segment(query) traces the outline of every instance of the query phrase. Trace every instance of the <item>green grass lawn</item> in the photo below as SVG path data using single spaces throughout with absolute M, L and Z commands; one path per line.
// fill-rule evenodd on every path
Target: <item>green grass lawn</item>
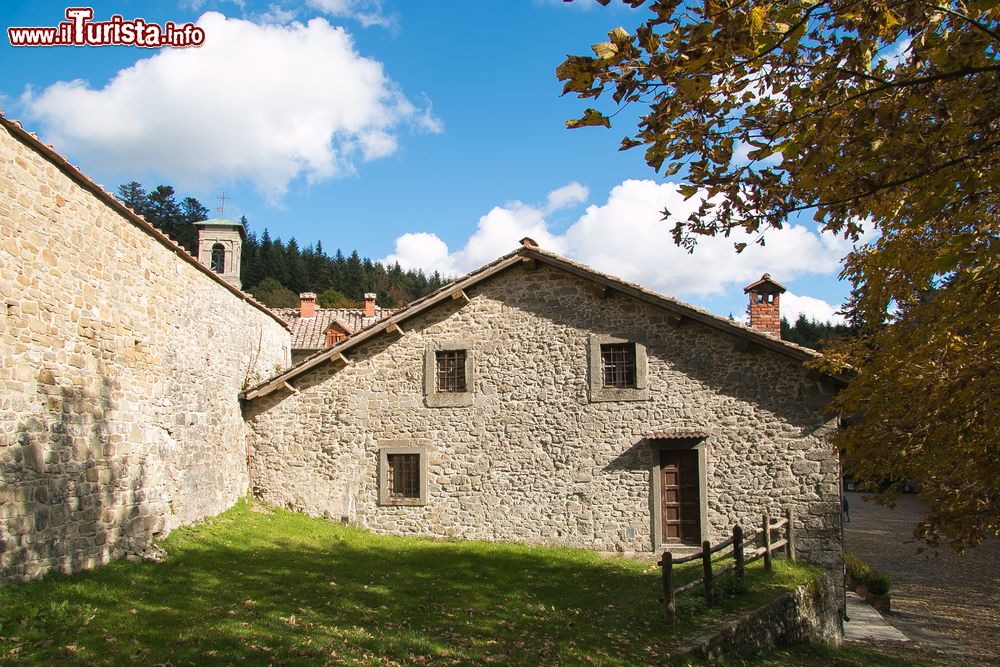
M 230 664 L 580 664 L 629 665 L 661 663 L 692 628 L 736 610 L 756 607 L 816 574 L 812 568 L 776 560 L 773 574 L 763 572 L 759 561 L 748 568 L 746 594 L 724 595 L 718 605 L 707 609 L 698 590 L 678 597 L 678 625 L 668 628 L 661 618 L 659 569 L 652 563 L 597 555 L 587 550 L 387 537 L 290 512 L 243 503 L 202 525 L 176 530 L 161 545 L 167 554 L 162 563 L 116 562 L 89 572 L 0 588 L 0 664 Z M 700 576 L 699 562 L 680 570 L 679 584 Z
M 840 647 L 811 644 L 800 644 L 778 647 L 770 651 L 744 659 L 730 659 L 716 664 L 716 667 L 934 667 L 938 666 L 959 667 L 973 664 L 950 657 L 930 655 L 905 643 L 884 643 L 879 645 L 859 644 L 846 644 Z

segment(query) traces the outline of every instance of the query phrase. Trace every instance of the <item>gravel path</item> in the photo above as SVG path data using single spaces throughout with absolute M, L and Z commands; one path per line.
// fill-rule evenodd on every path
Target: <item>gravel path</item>
M 977 662 L 1000 664 L 1000 540 L 991 540 L 959 556 L 946 546 L 937 553 L 916 554 L 919 543 L 912 538 L 913 529 L 925 508 L 917 496 L 903 496 L 893 510 L 865 501 L 861 493 L 847 493 L 852 521 L 845 524 L 845 549 L 892 576 L 892 611 L 886 619 L 926 651 L 939 652 Z

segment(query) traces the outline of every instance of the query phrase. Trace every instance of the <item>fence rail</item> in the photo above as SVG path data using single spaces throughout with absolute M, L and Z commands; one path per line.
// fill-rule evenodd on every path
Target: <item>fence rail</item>
M 702 543 L 702 548 L 699 552 L 675 558 L 672 552 L 666 550 L 658 563 L 662 571 L 664 616 L 669 624 L 676 620 L 676 596 L 702 586 L 707 604 L 711 605 L 714 601 L 714 578 L 733 570 L 738 581 L 743 582 L 746 564 L 763 557 L 765 571 L 772 571 L 772 553 L 782 550 L 788 560 L 795 560 L 794 521 L 793 511 L 788 507 L 784 518 L 774 519 L 766 514 L 762 516 L 761 527 L 745 534 L 741 526 L 735 524 L 731 537 L 713 545 L 707 540 Z M 701 559 L 703 566 L 703 577 L 677 587 L 673 583 L 673 566 Z M 734 561 L 713 570 L 712 557 L 717 554 L 728 555 L 733 554 Z M 746 543 L 756 541 L 760 538 L 761 546 L 747 552 Z M 773 531 L 782 531 L 783 536 L 772 542 Z

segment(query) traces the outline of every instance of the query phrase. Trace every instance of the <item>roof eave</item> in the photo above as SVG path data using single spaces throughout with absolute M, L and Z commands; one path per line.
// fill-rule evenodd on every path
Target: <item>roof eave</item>
M 251 400 L 272 392 L 297 377 L 343 353 L 386 330 L 393 324 L 398 325 L 471 286 L 520 262 L 520 251 L 515 251 L 497 260 L 483 268 L 443 287 L 433 294 L 398 310 L 392 315 L 347 338 L 321 353 L 309 358 L 273 377 L 241 393 L 238 397 L 243 400 Z
M 382 320 L 332 347 L 241 393 L 240 399 L 251 400 L 272 392 L 288 382 L 333 358 L 370 339 L 394 325 L 398 325 L 452 296 L 520 263 L 524 258 L 533 259 L 602 285 L 716 329 L 747 340 L 756 345 L 800 361 L 808 361 L 821 358 L 822 354 L 772 337 L 734 322 L 604 274 L 556 255 L 532 247 L 522 247 L 443 287 L 437 292 L 396 311 L 392 316 Z M 844 384 L 851 378 L 844 374 L 823 374 Z
M 0 112 L 0 124 L 10 132 L 12 136 L 46 159 L 65 175 L 117 213 L 155 239 L 168 249 L 238 297 L 269 316 L 290 331 L 288 324 L 279 316 L 253 297 L 232 285 L 192 256 L 174 240 L 119 201 L 114 195 L 104 190 L 101 186 L 85 175 L 52 147 L 44 143 L 36 136 L 22 127 L 19 122 L 9 119 Z

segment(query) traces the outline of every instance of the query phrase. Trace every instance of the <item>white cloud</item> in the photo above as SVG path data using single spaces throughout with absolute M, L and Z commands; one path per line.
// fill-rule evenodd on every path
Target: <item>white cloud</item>
M 248 181 L 272 201 L 279 199 L 293 179 L 304 175 L 311 183 L 355 171 L 356 161 L 376 159 L 395 152 L 401 130 L 440 131 L 440 121 L 408 100 L 384 71 L 382 62 L 358 54 L 350 34 L 320 18 L 288 25 L 262 25 L 208 11 L 197 22 L 206 32 L 205 44 L 200 48 L 166 49 L 117 73 L 105 87 L 97 90 L 82 80 L 55 83 L 37 94 L 29 90 L 21 97 L 27 114 L 41 122 L 46 139 L 71 154 L 87 156 L 87 166 L 130 176 L 147 169 L 160 172 L 181 187 L 206 189 L 225 182 Z
M 270 4 L 267 10 L 253 17 L 256 22 L 283 25 L 291 22 L 296 19 L 298 12 L 294 9 L 288 9 L 276 4 Z
M 560 209 L 568 208 L 586 201 L 589 195 L 589 189 L 577 182 L 573 181 L 549 193 L 547 197 L 547 201 L 546 212 L 550 213 Z
M 751 159 L 749 153 L 757 149 L 748 142 L 741 141 L 737 141 L 734 147 L 732 160 L 734 166 L 741 166 L 751 164 Z M 782 161 L 783 157 L 781 152 L 777 152 L 764 158 L 756 158 L 755 165 L 760 168 L 773 167 L 779 165 Z
M 534 206 L 518 202 L 494 208 L 480 219 L 476 229 L 461 249 L 451 252 L 435 234 L 405 235 L 397 240 L 396 251 L 385 260 L 400 262 L 404 267 L 438 270 L 447 275 L 465 273 L 515 248 L 519 239 L 526 235 L 538 241 L 542 248 L 574 258 L 598 269 L 667 294 L 682 297 L 703 297 L 731 293 L 768 272 L 782 282 L 808 275 L 828 275 L 838 271 L 840 259 L 851 249 L 848 242 L 828 234 L 818 234 L 801 225 L 790 224 L 767 233 L 765 247 L 753 245 L 739 255 L 733 249 L 734 242 L 753 240 L 739 232 L 727 238 L 717 237 L 701 239 L 693 255 L 673 244 L 669 224 L 661 220 L 664 207 L 684 218 L 698 207 L 697 197 L 685 201 L 673 184 L 645 180 L 627 180 L 613 188 L 604 204 L 592 205 L 562 234 L 552 234 L 545 219 L 549 204 Z
M 456 271 L 446 243 L 433 233 L 420 232 L 404 234 L 397 238 L 395 244 L 395 253 L 390 255 L 382 261 L 387 264 L 398 262 L 404 270 L 417 269 L 426 269 L 429 273 L 436 270 L 445 275 L 454 275 Z
M 314 9 L 338 18 L 353 18 L 366 27 L 374 25 L 393 28 L 397 27 L 398 19 L 392 15 L 388 15 L 384 12 L 382 0 L 308 0 L 307 5 Z
M 201 9 L 209 0 L 183 0 L 179 3 L 181 8 L 185 8 L 197 11 Z M 228 2 L 237 6 L 241 9 L 245 8 L 245 0 L 216 0 L 220 4 Z
M 808 296 L 799 296 L 789 291 L 780 296 L 781 315 L 793 324 L 800 315 L 804 315 L 809 320 L 821 322 L 831 322 L 837 324 L 845 324 L 844 316 L 838 314 L 839 306 L 832 305 L 823 300 Z
M 549 232 L 542 209 L 519 202 L 514 202 L 502 207 L 495 207 L 479 219 L 477 228 L 461 250 L 451 253 L 443 240 L 431 233 L 408 233 L 397 238 L 394 252 L 382 261 L 388 263 L 399 262 L 404 269 L 420 268 L 428 272 L 436 270 L 447 276 L 459 275 L 492 261 L 501 255 L 511 251 L 520 239 L 526 236 L 533 238 L 544 248 L 558 252 L 565 251 L 565 242 L 559 237 Z
M 875 65 L 883 61 L 889 69 L 894 69 L 905 63 L 910 56 L 911 38 L 906 37 L 899 40 L 888 48 L 885 53 L 881 53 L 874 58 Z

